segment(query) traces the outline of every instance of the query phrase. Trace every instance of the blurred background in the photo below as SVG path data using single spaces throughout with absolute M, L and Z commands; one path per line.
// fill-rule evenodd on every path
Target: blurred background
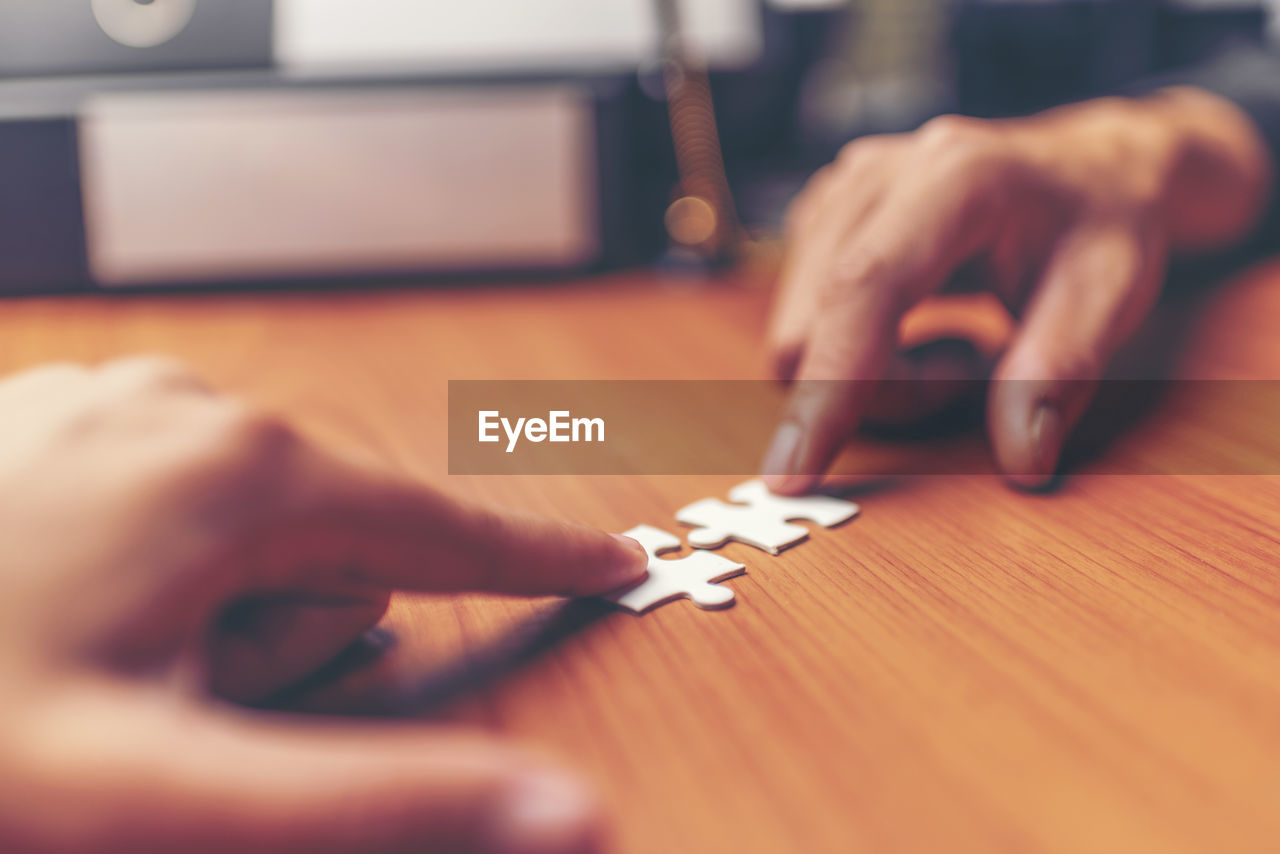
M 768 235 L 804 178 L 859 134 L 908 130 L 940 112 L 1006 117 L 1125 88 L 1162 73 L 1209 61 L 1230 47 L 1268 42 L 1268 3 L 1252 0 L 449 0 L 0 0 L 0 289 L 12 292 L 90 288 L 175 287 L 409 277 L 512 276 L 660 263 L 714 266 L 731 261 L 746 235 Z

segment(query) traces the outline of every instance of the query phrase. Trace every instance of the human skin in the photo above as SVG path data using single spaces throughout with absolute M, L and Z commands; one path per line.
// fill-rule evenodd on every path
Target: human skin
M 214 392 L 187 370 L 167 361 L 135 357 L 91 369 L 74 365 L 44 366 L 0 382 L 0 762 L 0 849 L 10 854 L 137 854 L 141 852 L 581 852 L 598 850 L 604 828 L 591 792 L 569 773 L 527 749 L 454 727 L 283 719 L 236 703 L 262 700 L 319 666 L 382 618 L 391 590 L 482 590 L 521 595 L 601 593 L 642 577 L 647 559 L 637 542 L 581 527 L 463 504 L 408 479 L 343 459 L 308 441 L 283 422 Z
M 1085 409 L 1107 364 L 1156 303 L 1169 255 L 1227 246 L 1246 236 L 1259 217 L 1272 183 L 1273 165 L 1252 121 L 1234 104 L 1203 90 L 1176 87 L 1141 98 L 1105 98 L 1057 108 L 1028 118 L 990 121 L 944 115 L 912 133 L 861 138 L 844 147 L 837 160 L 814 175 L 787 212 L 785 261 L 768 336 L 777 376 L 796 383 L 786 412 L 762 465 L 767 484 L 776 492 L 798 494 L 815 487 L 844 442 L 865 419 L 889 408 L 902 415 L 904 386 L 911 390 L 920 417 L 946 399 L 946 387 L 977 369 L 952 347 L 901 351 L 897 334 L 903 313 L 933 294 L 976 285 L 1001 299 L 1017 321 L 1012 340 L 991 371 L 986 423 L 996 462 L 1011 484 L 1041 488 L 1054 476 L 1063 444 Z M 893 404 L 885 379 L 919 381 L 895 384 Z

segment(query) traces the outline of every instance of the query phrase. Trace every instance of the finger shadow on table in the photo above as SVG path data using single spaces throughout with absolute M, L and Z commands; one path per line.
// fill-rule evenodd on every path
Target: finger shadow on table
M 379 667 L 396 643 L 394 634 L 382 628 L 372 630 L 315 673 L 271 698 L 262 708 L 310 713 L 383 718 L 422 718 L 442 715 L 456 702 L 481 695 L 578 636 L 611 614 L 620 613 L 617 606 L 603 599 L 589 598 L 553 603 L 520 620 L 499 635 L 453 659 L 420 672 L 386 678 Z M 335 686 L 343 688 L 334 695 L 329 690 Z
M 1159 460 L 1144 461 L 1121 454 L 1116 447 L 1120 439 L 1142 430 L 1160 419 L 1171 396 L 1190 385 L 1177 379 L 1177 366 L 1198 317 L 1202 314 L 1205 296 L 1202 291 L 1180 290 L 1167 296 L 1138 331 L 1114 357 L 1089 406 L 1064 447 L 1059 466 L 1060 474 L 1048 490 L 1052 492 L 1074 473 L 1141 472 L 1146 465 L 1160 469 Z

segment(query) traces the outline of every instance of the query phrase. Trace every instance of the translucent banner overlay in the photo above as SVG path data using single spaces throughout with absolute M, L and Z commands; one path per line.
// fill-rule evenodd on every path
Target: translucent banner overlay
M 847 444 L 832 470 L 839 474 L 867 475 L 992 473 L 996 470 L 987 446 L 985 422 L 988 398 L 1019 404 L 1006 411 L 1029 412 L 1047 396 L 1068 401 L 1075 394 L 1093 394 L 1093 402 L 1062 455 L 1065 470 L 1106 474 L 1203 474 L 1280 475 L 1280 380 L 1114 380 L 1051 390 L 1039 383 L 970 383 L 948 390 L 911 381 L 810 383 L 797 387 L 765 381 L 451 381 L 449 385 L 449 465 L 451 474 L 566 474 L 751 475 L 758 472 L 768 444 L 796 394 L 806 402 L 858 399 L 869 414 L 860 433 Z

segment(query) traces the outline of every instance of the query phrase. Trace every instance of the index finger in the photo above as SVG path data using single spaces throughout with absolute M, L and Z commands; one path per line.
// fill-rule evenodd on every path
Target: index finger
M 463 502 L 402 476 L 376 471 L 310 447 L 294 470 L 291 508 L 283 512 L 265 508 L 249 584 L 321 584 L 352 582 L 385 588 L 424 591 L 485 591 L 532 595 L 593 595 L 617 588 L 643 577 L 648 557 L 636 541 L 577 524 Z
M 762 465 L 764 479 L 772 491 L 785 494 L 800 494 L 809 490 L 816 484 L 845 439 L 854 431 L 874 392 L 875 380 L 882 375 L 896 341 L 897 322 L 901 312 L 888 286 L 864 279 L 855 283 L 842 277 L 834 280 L 837 284 L 849 283 L 851 292 L 823 311 L 813 327 L 784 415 Z
M 859 235 L 854 235 L 829 273 L 823 306 L 807 341 L 789 404 L 762 466 L 766 482 L 776 493 L 795 494 L 811 490 L 861 419 L 895 350 L 899 322 L 904 312 L 923 297 L 940 289 L 950 273 L 977 251 L 996 226 L 997 216 L 991 205 L 990 174 L 976 167 L 971 150 L 962 150 L 891 195 Z

